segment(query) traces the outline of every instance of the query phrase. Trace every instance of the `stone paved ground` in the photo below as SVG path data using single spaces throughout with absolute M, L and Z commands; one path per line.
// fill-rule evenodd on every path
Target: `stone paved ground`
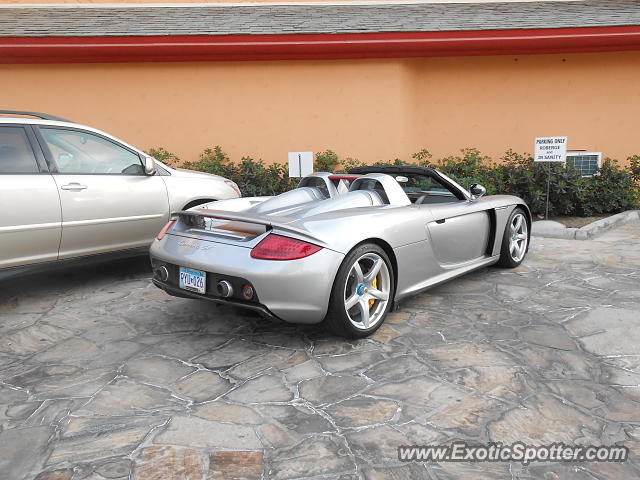
M 623 479 L 640 477 L 640 224 L 622 226 L 595 241 L 536 239 L 525 264 L 516 270 L 485 269 L 407 301 L 371 339 L 351 342 L 326 335 L 320 328 L 275 325 L 224 307 L 170 297 L 151 286 L 146 259 L 131 260 L 4 280 L 0 285 L 0 474 L 3 480 L 151 479 L 210 480 L 226 478 L 433 479 Z M 400 464 L 397 459 L 397 445 L 445 443 L 458 439 L 474 442 L 506 442 L 589 444 L 625 444 L 633 451 L 627 463 L 537 464 L 472 463 Z

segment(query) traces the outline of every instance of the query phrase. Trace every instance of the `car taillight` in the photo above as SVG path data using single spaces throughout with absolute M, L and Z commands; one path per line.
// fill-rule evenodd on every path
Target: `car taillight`
M 250 254 L 252 258 L 271 260 L 292 260 L 307 257 L 319 251 L 322 247 L 300 240 L 275 234 L 270 234 L 253 248 Z
M 162 240 L 166 234 L 173 226 L 176 222 L 176 221 L 177 220 L 173 219 L 166 224 L 158 234 L 156 238 L 158 240 Z

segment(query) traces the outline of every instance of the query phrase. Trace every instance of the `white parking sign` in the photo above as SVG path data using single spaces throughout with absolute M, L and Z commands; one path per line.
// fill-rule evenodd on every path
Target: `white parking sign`
M 534 162 L 566 162 L 567 144 L 567 136 L 560 136 L 558 137 L 540 137 L 535 139 L 535 145 Z
M 288 155 L 289 177 L 303 177 L 313 173 L 313 152 L 289 152 Z

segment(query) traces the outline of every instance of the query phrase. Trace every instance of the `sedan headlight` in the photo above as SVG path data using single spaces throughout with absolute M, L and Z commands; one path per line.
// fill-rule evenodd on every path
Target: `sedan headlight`
M 240 196 L 242 195 L 240 190 L 237 184 L 234 182 L 230 180 L 225 180 L 225 183 L 229 186 Z

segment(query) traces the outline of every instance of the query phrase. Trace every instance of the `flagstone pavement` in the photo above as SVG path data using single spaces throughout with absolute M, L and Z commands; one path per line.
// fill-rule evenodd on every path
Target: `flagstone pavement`
M 147 480 L 282 479 L 303 478 L 352 479 L 639 479 L 640 473 L 640 222 L 617 228 L 593 241 L 578 241 L 534 238 L 527 260 L 517 270 L 483 269 L 405 301 L 372 338 L 353 342 L 327 335 L 321 328 L 270 323 L 244 312 L 203 302 L 169 297 L 151 284 L 148 263 L 144 258 L 25 274 L 0 280 L 0 478 L 8 480 Z M 471 444 L 494 443 L 627 445 L 632 457 L 625 463 L 513 463 L 479 462 L 401 463 L 396 448 L 401 445 L 448 444 L 459 439 Z

